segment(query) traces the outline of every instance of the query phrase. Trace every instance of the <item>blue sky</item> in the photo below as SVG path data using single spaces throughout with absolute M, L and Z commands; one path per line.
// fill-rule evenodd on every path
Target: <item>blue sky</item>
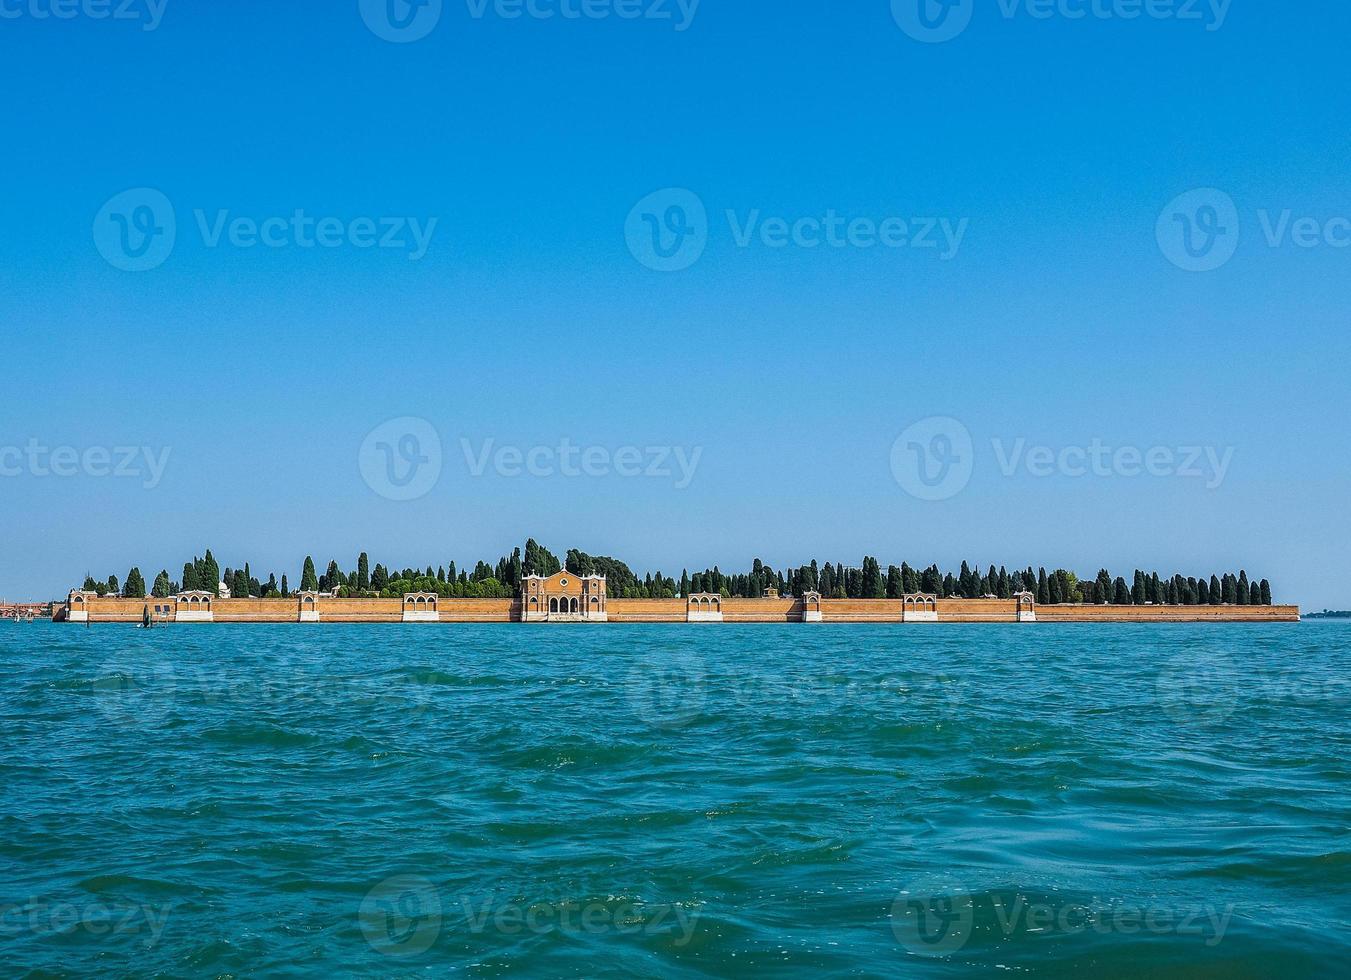
M 220 562 L 297 575 L 305 554 L 353 565 L 358 551 L 395 566 L 493 559 L 526 539 L 622 557 L 641 570 L 833 560 L 998 565 L 1200 573 L 1242 568 L 1273 581 L 1278 600 L 1345 607 L 1348 354 L 1351 158 L 1343 45 L 1351 10 L 1244 2 L 1171 5 L 1201 18 L 1122 17 L 1123 5 L 976 3 L 965 31 L 941 44 L 913 39 L 889 3 L 703 1 L 686 21 L 675 3 L 633 2 L 652 18 L 507 16 L 514 7 L 446 2 L 423 38 L 395 44 L 368 27 L 357 4 L 239 2 L 127 7 L 135 19 L 47 18 L 48 0 L 5 0 L 0 26 L 5 152 L 0 155 L 0 321 L 6 328 L 6 421 L 0 436 L 0 596 L 51 598 L 93 573 L 172 570 L 209 545 Z M 171 209 L 174 246 L 153 269 L 128 271 L 104 255 L 120 193 L 153 189 Z M 969 478 L 932 500 L 892 467 L 931 418 L 953 419 L 970 439 Z M 777 244 L 774 228 L 833 215 L 898 229 L 963 228 L 958 247 Z M 655 271 L 625 228 L 662 227 L 668 196 L 634 212 L 645 197 L 682 188 L 703 206 L 696 261 L 679 271 Z M 440 473 L 411 501 L 362 466 L 363 452 L 396 454 L 404 417 L 420 421 L 416 453 Z M 1202 233 L 1215 213 L 1234 253 L 1211 271 L 1194 272 L 1158 229 L 1178 228 L 1177 201 Z M 275 220 L 276 248 L 211 230 L 237 220 L 291 219 L 297 211 L 340 230 L 336 247 L 309 246 Z M 590 474 L 561 474 L 561 441 L 593 451 Z M 61 477 L 27 449 L 73 448 L 81 462 Z M 1098 474 L 1074 464 L 1093 445 L 1127 453 Z M 393 234 L 390 247 L 355 247 L 363 219 Z M 96 450 L 144 452 L 108 476 Z M 423 255 L 410 246 L 412 223 L 431 234 Z M 630 445 L 651 475 L 625 476 Z M 1041 446 L 1057 461 L 1048 470 L 1027 463 Z M 535 473 L 511 464 L 535 449 Z M 1156 449 L 1154 473 L 1131 465 Z

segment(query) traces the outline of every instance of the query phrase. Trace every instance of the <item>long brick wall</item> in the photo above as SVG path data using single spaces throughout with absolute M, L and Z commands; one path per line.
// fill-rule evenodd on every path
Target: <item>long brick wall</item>
M 1039 623 L 1077 622 L 1081 623 L 1292 622 L 1300 620 L 1298 606 L 1128 606 L 1038 605 L 1035 611 Z M 214 623 L 296 623 L 300 620 L 298 599 L 214 599 L 211 604 Z M 403 617 L 403 605 L 400 599 L 341 599 L 320 597 L 317 606 L 321 623 L 399 623 Z M 437 605 L 441 623 L 503 623 L 520 621 L 520 601 L 505 599 L 440 599 Z M 751 599 L 725 598 L 722 605 L 724 623 L 783 623 L 803 621 L 801 601 L 789 598 Z M 897 623 L 903 621 L 900 600 L 825 599 L 821 604 L 823 623 Z M 971 623 L 1012 623 L 1018 621 L 1016 601 L 949 599 L 937 601 L 938 622 Z M 608 620 L 614 623 L 686 622 L 686 600 L 609 599 Z M 91 623 L 141 623 L 145 607 L 170 607 L 171 612 L 156 618 L 174 620 L 174 600 L 102 598 L 90 596 L 85 603 Z M 70 606 L 57 606 L 57 619 L 65 618 Z

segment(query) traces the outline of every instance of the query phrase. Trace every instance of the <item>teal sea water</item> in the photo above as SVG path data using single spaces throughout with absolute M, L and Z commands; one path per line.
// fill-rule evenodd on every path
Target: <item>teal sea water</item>
M 181 626 L 154 630 L 0 623 L 0 972 L 7 976 L 906 976 L 1283 977 L 1344 975 L 1351 958 L 1351 623 L 1272 626 L 420 626 Z

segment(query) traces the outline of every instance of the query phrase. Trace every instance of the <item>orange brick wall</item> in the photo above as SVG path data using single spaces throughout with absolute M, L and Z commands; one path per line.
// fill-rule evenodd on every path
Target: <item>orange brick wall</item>
M 616 599 L 612 598 L 607 600 L 607 614 L 610 622 L 684 622 L 686 618 L 686 601 L 682 599 Z
M 1299 620 L 1298 606 L 1038 606 L 1036 611 L 1039 622 L 1290 622 Z M 222 623 L 297 623 L 299 604 L 293 599 L 218 599 L 213 602 L 214 621 Z M 398 599 L 319 599 L 318 604 L 321 623 L 397 623 L 402 621 L 402 602 Z M 724 623 L 777 623 L 801 621 L 801 606 L 797 599 L 749 599 L 727 598 L 723 601 Z M 521 618 L 518 599 L 440 599 L 439 608 L 441 622 L 514 622 Z M 821 603 L 824 623 L 901 622 L 900 600 L 827 599 Z M 619 623 L 660 622 L 684 622 L 687 614 L 684 599 L 643 600 L 611 599 L 608 603 L 609 621 Z M 937 601 L 939 622 L 1016 622 L 1016 601 L 950 599 Z M 87 601 L 91 622 L 140 623 L 145 605 L 165 604 L 165 600 L 96 598 Z

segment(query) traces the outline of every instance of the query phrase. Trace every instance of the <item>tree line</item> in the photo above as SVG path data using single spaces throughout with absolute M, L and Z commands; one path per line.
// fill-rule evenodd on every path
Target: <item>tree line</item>
M 406 593 L 425 592 L 448 598 L 512 598 L 519 594 L 524 578 L 532 574 L 549 576 L 565 569 L 576 575 L 605 575 L 608 595 L 617 598 L 677 598 L 700 592 L 752 599 L 773 589 L 783 596 L 799 597 L 811 590 L 827 598 L 898 599 L 907 594 L 925 593 L 944 598 L 1008 598 L 1030 591 L 1039 604 L 1200 605 L 1272 605 L 1270 582 L 1250 579 L 1246 570 L 1197 576 L 1165 576 L 1136 569 L 1129 581 L 1102 568 L 1091 581 L 1065 569 L 988 567 L 986 572 L 963 561 L 959 572 L 942 572 L 935 563 L 921 570 L 906 563 L 882 567 L 876 558 L 866 555 L 858 566 L 813 560 L 795 569 L 777 570 L 756 559 L 748 572 L 724 573 L 717 566 L 692 573 L 683 569 L 679 580 L 657 571 L 638 576 L 624 561 L 571 549 L 561 559 L 531 538 L 492 565 L 480 559 L 471 570 L 453 561 L 434 567 L 398 569 L 371 562 L 364 551 L 347 572 L 332 558 L 321 576 L 311 555 L 304 558 L 298 591 L 331 592 L 343 597 L 401 597 Z M 222 582 L 233 597 L 284 598 L 293 595 L 287 575 L 271 572 L 265 581 L 253 575 L 250 563 L 222 571 L 209 548 L 203 557 L 185 563 L 177 581 L 162 569 L 148 591 L 139 567 L 131 568 L 121 586 L 116 574 L 101 582 L 87 575 L 83 588 L 101 595 L 165 598 L 185 591 L 205 591 L 219 596 Z

